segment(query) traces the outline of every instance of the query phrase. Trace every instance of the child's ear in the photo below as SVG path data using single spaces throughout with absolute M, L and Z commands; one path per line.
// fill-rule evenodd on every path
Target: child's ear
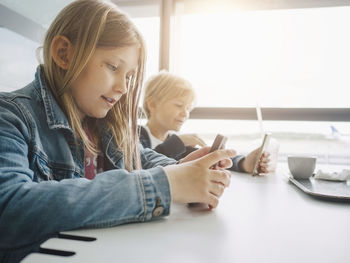
M 59 35 L 54 37 L 51 44 L 51 52 L 54 62 L 61 68 L 65 70 L 69 68 L 72 59 L 73 53 L 73 47 L 70 41 L 64 36 Z
M 154 113 L 157 109 L 157 103 L 154 99 L 150 98 L 149 98 L 146 103 L 147 103 L 147 108 L 148 106 L 149 111 L 151 114 L 151 116 L 153 112 Z

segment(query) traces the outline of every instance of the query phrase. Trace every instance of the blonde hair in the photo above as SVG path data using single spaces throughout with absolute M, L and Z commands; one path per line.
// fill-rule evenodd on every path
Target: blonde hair
M 147 104 L 148 100 L 154 100 L 161 104 L 166 101 L 173 98 L 177 98 L 187 96 L 193 101 L 195 100 L 195 93 L 191 83 L 187 80 L 179 76 L 170 73 L 166 71 L 160 71 L 158 74 L 150 78 L 145 84 L 144 94 L 143 99 L 143 110 L 147 118 L 151 117 L 150 116 L 150 111 Z
M 114 4 L 96 0 L 77 0 L 65 7 L 57 16 L 48 30 L 45 39 L 43 47 L 43 54 L 44 62 L 43 67 L 45 76 L 56 99 L 65 112 L 74 134 L 81 138 L 88 150 L 97 154 L 99 146 L 90 142 L 82 126 L 81 120 L 79 119 L 78 110 L 71 93 L 71 86 L 87 64 L 96 49 L 100 47 L 123 47 L 133 45 L 138 45 L 139 49 L 139 58 L 136 73 L 127 81 L 128 91 L 116 104 L 108 113 L 105 119 L 106 123 L 114 138 L 117 145 L 124 156 L 124 161 L 125 169 L 129 170 L 141 168 L 140 155 L 138 145 L 137 120 L 138 116 L 138 106 L 143 78 L 144 73 L 145 55 L 146 52 L 144 42 L 140 34 L 127 15 L 121 12 Z M 54 63 L 51 52 L 51 45 L 53 38 L 58 35 L 62 35 L 69 39 L 73 47 L 73 57 L 70 65 L 68 69 L 64 70 Z M 91 118 L 86 119 L 90 128 L 91 126 L 96 138 L 98 138 L 96 125 L 97 119 Z

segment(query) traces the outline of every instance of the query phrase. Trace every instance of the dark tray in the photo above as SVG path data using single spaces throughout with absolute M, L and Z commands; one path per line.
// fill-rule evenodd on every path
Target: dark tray
M 346 182 L 332 181 L 322 180 L 316 179 L 312 177 L 309 179 L 297 179 L 293 178 L 289 173 L 288 175 L 289 181 L 304 192 L 310 195 L 321 198 L 328 199 L 346 201 L 350 201 L 350 182 Z

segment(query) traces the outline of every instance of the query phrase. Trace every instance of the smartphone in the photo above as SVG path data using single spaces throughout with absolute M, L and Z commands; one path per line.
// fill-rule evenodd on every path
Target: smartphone
M 258 169 L 258 165 L 261 157 L 264 151 L 265 151 L 268 146 L 271 135 L 271 133 L 265 133 L 263 139 L 262 144 L 261 144 L 259 152 L 256 160 L 255 163 L 252 174 L 253 176 L 258 175 L 259 175 Z
M 225 148 L 225 144 L 227 140 L 227 137 L 220 134 L 217 134 L 211 147 L 210 152 L 210 153 L 220 149 L 224 149 Z M 217 163 L 210 168 L 212 169 L 216 169 L 218 167 L 219 163 Z
M 227 137 L 220 134 L 217 134 L 211 147 L 210 152 L 210 153 L 220 149 L 224 149 L 226 141 L 227 141 Z M 207 204 L 201 203 L 189 203 L 188 205 L 191 207 L 195 207 L 200 210 L 207 209 Z M 216 169 L 219 163 L 217 163 L 210 167 L 210 169 Z
M 227 142 L 227 137 L 220 134 L 217 134 L 211 147 L 210 152 L 212 152 L 216 150 L 223 149 L 225 146 L 226 140 Z

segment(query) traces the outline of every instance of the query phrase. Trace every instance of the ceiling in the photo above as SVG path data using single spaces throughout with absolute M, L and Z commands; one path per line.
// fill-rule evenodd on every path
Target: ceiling
M 31 20 L 41 25 L 46 28 L 47 28 L 60 10 L 69 3 L 74 0 L 50 0 L 49 2 L 46 0 L 32 0 L 28 1 L 18 0 L 0 0 L 0 4 Z

